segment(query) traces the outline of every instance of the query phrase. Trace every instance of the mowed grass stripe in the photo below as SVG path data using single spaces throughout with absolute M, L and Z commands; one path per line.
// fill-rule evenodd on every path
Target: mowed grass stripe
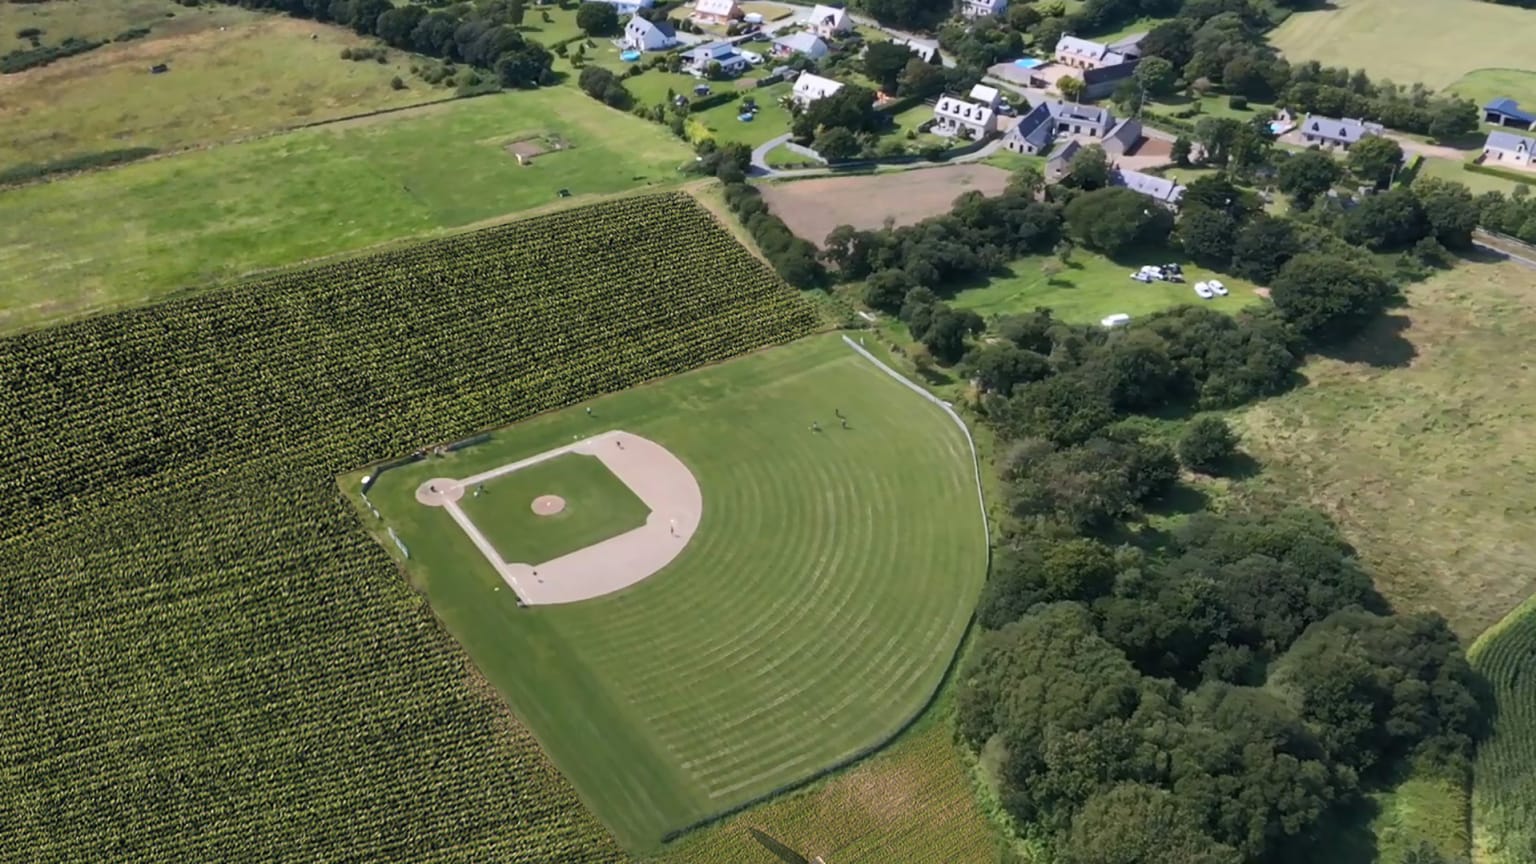
M 963 437 L 948 418 L 848 350 L 836 337 L 820 337 L 593 402 L 592 420 L 579 409 L 530 421 L 438 463 L 385 474 L 371 495 L 431 575 L 426 586 L 454 580 L 492 592 L 496 584 L 462 537 L 420 538 L 436 522 L 396 518 L 421 470 L 458 476 L 529 456 L 582 436 L 618 427 L 659 441 L 690 466 L 704 491 L 704 519 L 688 547 L 666 570 L 623 593 L 574 605 L 510 612 L 497 631 L 467 639 L 473 656 L 478 639 L 499 638 L 530 660 L 490 675 L 591 805 L 632 848 L 652 848 L 666 832 L 802 778 L 883 740 L 925 703 L 948 665 L 984 576 L 985 547 L 974 496 L 974 475 Z M 841 430 L 832 409 L 848 414 L 853 429 Z M 564 667 L 575 677 L 567 687 L 553 670 Z M 474 591 L 454 589 L 467 603 Z

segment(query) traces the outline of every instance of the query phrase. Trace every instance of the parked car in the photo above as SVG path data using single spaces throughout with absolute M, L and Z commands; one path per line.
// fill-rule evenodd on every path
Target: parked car
M 1207 284 L 1209 289 L 1216 295 L 1221 296 L 1227 296 L 1230 292 L 1223 283 L 1218 280 L 1210 280 Z
M 1159 267 L 1148 265 L 1142 267 L 1139 272 L 1143 276 L 1147 277 L 1145 281 L 1160 280 L 1164 278 L 1163 271 Z
M 1125 325 L 1131 321 L 1131 316 L 1124 313 L 1117 313 L 1105 317 L 1101 321 L 1101 325 L 1107 328 L 1111 328 Z
M 1211 299 L 1215 296 L 1215 292 L 1210 288 L 1209 283 L 1202 281 L 1194 284 L 1193 289 L 1196 294 L 1202 299 Z
M 1162 278 L 1166 281 L 1177 283 L 1183 283 L 1185 280 L 1181 273 L 1164 270 Z
M 1150 283 L 1155 281 L 1152 276 L 1144 272 L 1137 271 L 1129 274 L 1130 279 L 1143 283 Z
M 1167 272 L 1174 274 L 1182 275 L 1182 267 L 1177 263 L 1169 263 L 1164 265 L 1162 269 Z

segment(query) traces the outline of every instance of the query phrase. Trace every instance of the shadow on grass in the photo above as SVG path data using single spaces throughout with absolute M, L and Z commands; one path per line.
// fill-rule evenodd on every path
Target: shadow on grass
M 786 864 L 810 864 L 806 858 L 759 829 L 753 828 L 748 828 L 749 833 L 772 854 Z
M 1386 369 L 1407 367 L 1417 355 L 1417 348 L 1403 334 L 1411 328 L 1412 323 L 1408 316 L 1400 313 L 1392 313 L 1379 316 L 1356 337 L 1342 344 L 1319 350 L 1320 355 L 1344 362 Z
M 1166 517 L 1185 516 L 1206 510 L 1210 503 L 1210 497 L 1203 491 L 1195 487 L 1182 483 L 1178 483 L 1160 499 L 1149 503 L 1145 509 L 1148 515 Z
M 1219 476 L 1233 480 L 1247 480 L 1258 476 L 1262 471 L 1262 464 L 1248 453 L 1238 452 L 1229 458 L 1221 467 Z

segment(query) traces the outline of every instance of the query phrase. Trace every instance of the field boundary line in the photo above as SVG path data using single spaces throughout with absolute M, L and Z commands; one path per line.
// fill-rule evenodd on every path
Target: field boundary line
M 961 430 L 967 441 L 972 457 L 976 489 L 984 534 L 988 550 L 988 565 L 990 570 L 990 527 L 981 478 L 981 470 L 979 455 L 970 432 L 962 419 L 949 403 L 934 395 L 876 357 L 860 344 L 845 334 L 841 337 L 849 347 L 909 389 L 941 408 L 956 424 Z

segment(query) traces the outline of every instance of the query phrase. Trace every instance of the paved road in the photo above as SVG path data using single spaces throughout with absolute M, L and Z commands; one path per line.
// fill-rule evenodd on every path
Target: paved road
M 751 176 L 760 179 L 802 177 L 824 175 L 834 175 L 842 171 L 876 165 L 880 163 L 862 162 L 846 163 L 835 169 L 829 167 L 779 170 L 766 165 L 766 152 L 792 136 L 786 135 L 771 141 L 754 151 Z M 888 165 L 891 170 L 905 170 L 937 167 L 981 161 L 1002 149 L 1003 143 L 1001 139 L 996 139 L 974 152 L 940 161 L 921 161 Z

